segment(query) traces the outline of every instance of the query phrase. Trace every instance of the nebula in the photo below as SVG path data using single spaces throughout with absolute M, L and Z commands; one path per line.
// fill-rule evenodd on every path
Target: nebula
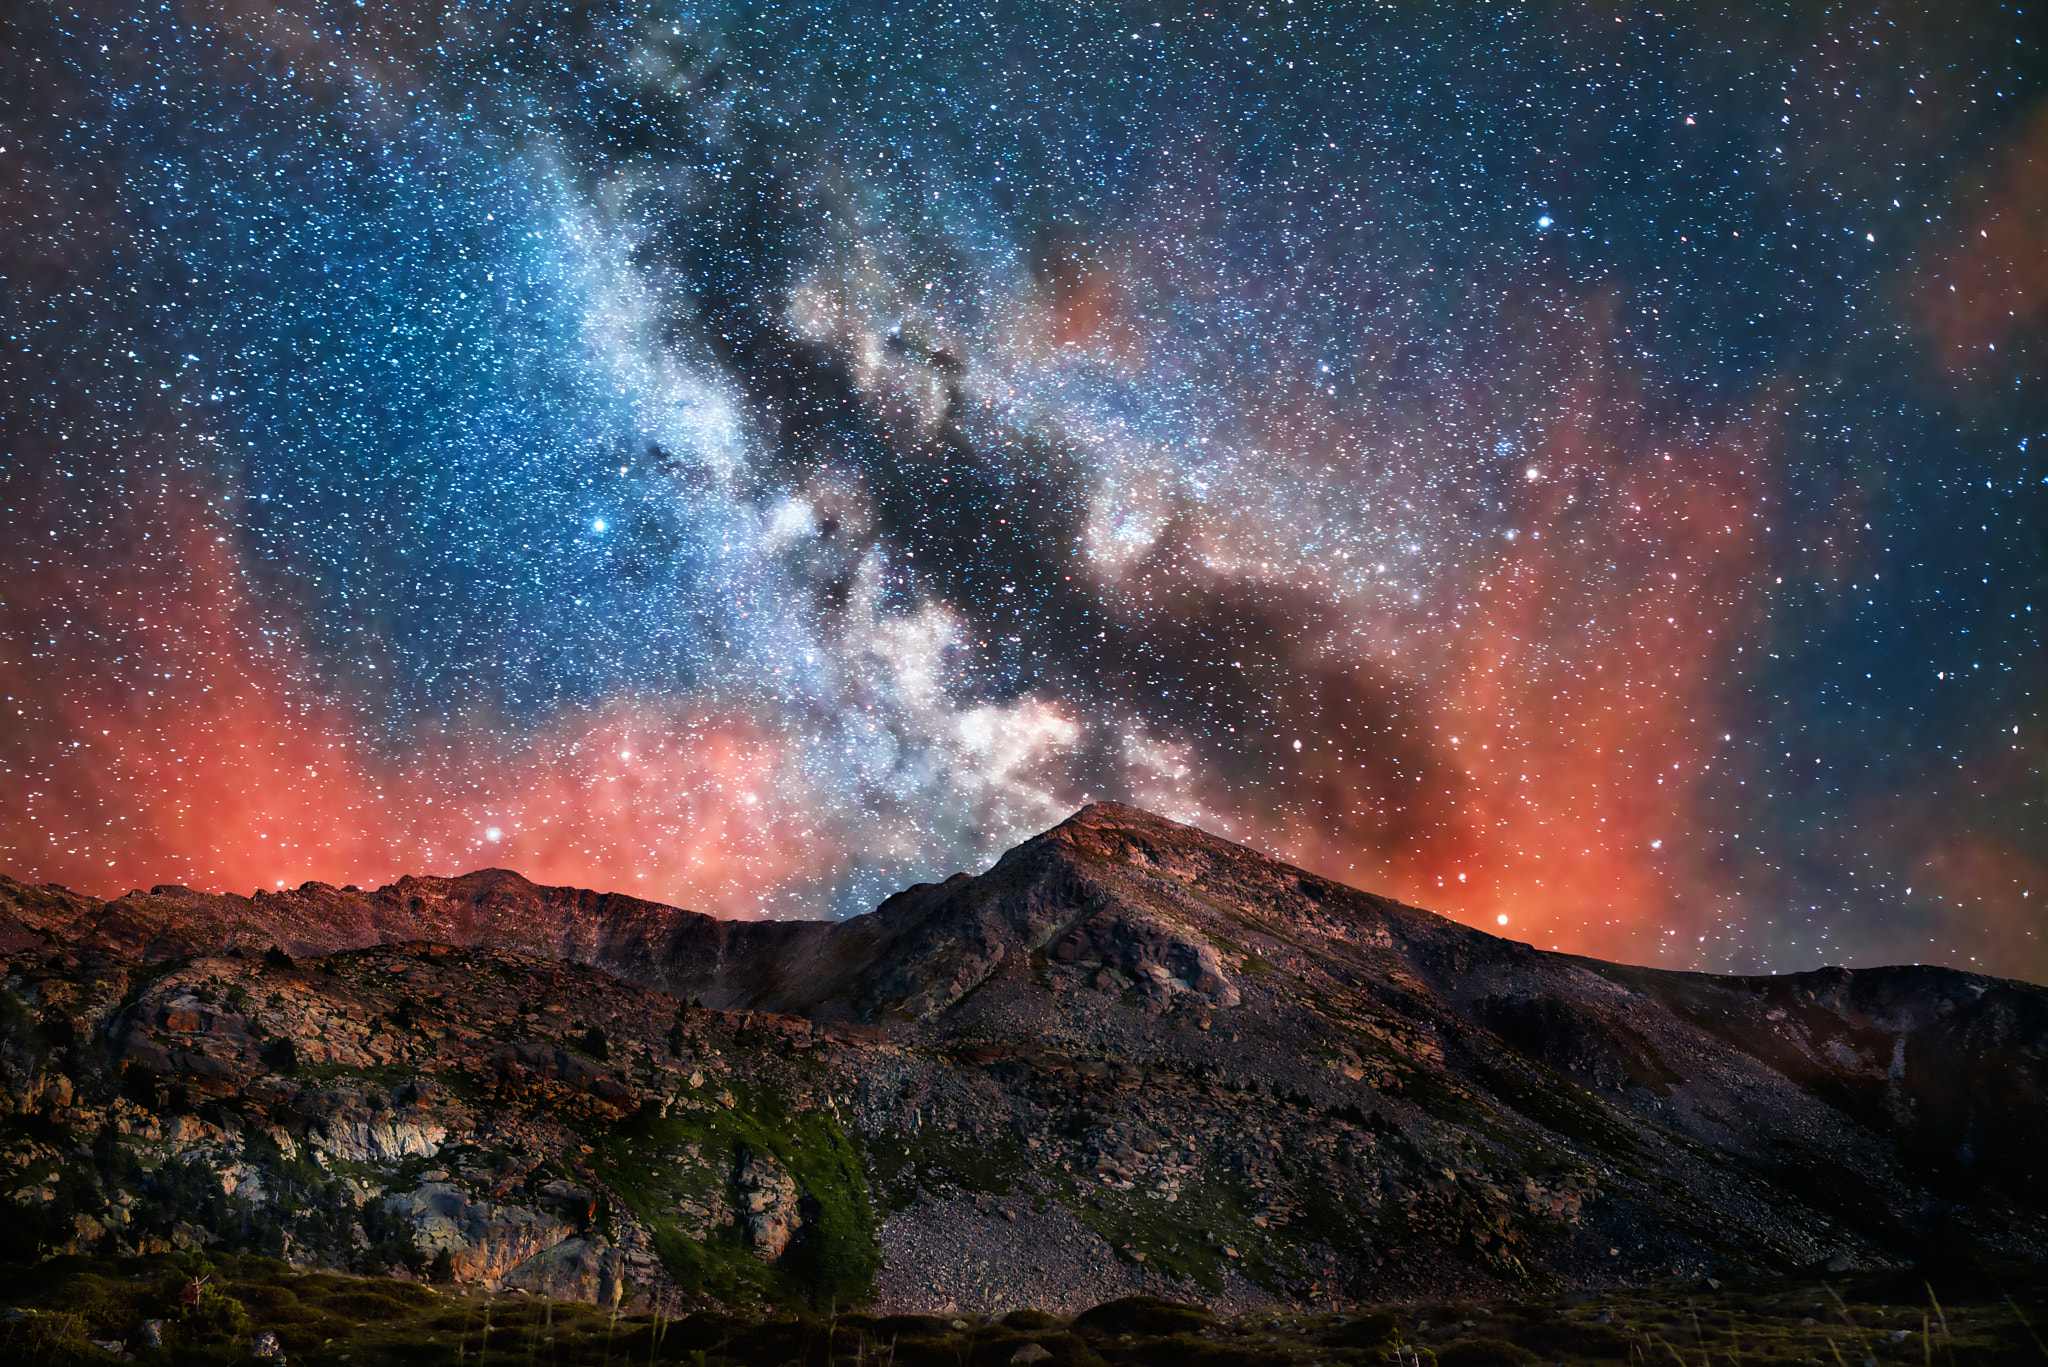
M 7 61 L 0 573 L 0 869 L 101 893 L 166 882 L 232 889 L 498 867 L 738 917 L 847 916 L 906 884 L 975 868 L 1094 797 L 1132 801 L 1351 882 L 1550 948 L 1716 971 L 1918 959 L 2041 978 L 2042 538 L 2042 36 L 2000 11 L 1667 15 L 1544 8 L 1452 15 L 860 5 L 788 13 L 656 4 L 432 9 L 238 3 L 24 17 Z

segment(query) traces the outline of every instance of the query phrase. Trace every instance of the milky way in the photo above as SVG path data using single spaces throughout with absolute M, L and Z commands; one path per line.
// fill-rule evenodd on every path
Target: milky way
M 498 866 L 737 916 L 845 916 L 906 883 L 975 867 L 1091 798 L 1123 799 L 1536 944 L 1672 966 L 1751 971 L 1917 959 L 2046 978 L 2041 596 L 2048 583 L 2048 106 L 2039 17 L 2014 6 L 1748 7 L 875 5 L 277 6 L 16 7 L 5 61 L 0 566 L 0 868 L 101 893 L 165 882 L 234 889 Z

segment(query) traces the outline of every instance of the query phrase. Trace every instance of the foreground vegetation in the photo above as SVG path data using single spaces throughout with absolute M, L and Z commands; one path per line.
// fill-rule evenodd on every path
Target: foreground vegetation
M 2048 1363 L 2048 1267 L 1971 1265 L 1836 1277 L 1671 1284 L 1492 1304 L 1417 1305 L 1330 1313 L 1216 1317 L 1204 1310 L 1141 1297 L 1110 1302 L 1070 1319 L 1022 1309 L 998 1317 L 799 1312 L 746 1317 L 700 1312 L 673 1319 L 656 1311 L 617 1315 L 588 1304 L 296 1270 L 273 1259 L 184 1256 L 105 1261 L 69 1257 L 8 1270 L 0 1330 L 0 1363 L 228 1364 L 283 1360 L 303 1364 L 591 1364 L 683 1363 L 691 1367 L 1001 1367 L 1285 1367 L 1289 1364 L 1394 1364 L 1398 1367 L 1529 1367 L 1594 1363 L 1631 1367 L 2004 1367 Z

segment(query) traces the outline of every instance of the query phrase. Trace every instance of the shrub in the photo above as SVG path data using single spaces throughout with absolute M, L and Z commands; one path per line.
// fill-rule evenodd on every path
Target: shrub
M 202 1288 L 198 1305 L 181 1308 L 167 1326 L 166 1345 L 187 1349 L 222 1345 L 253 1330 L 253 1322 L 241 1301 L 224 1293 L 211 1283 Z
M 1217 1342 L 1185 1333 L 1178 1333 L 1140 1344 L 1130 1352 L 1131 1359 L 1148 1367 L 1288 1367 L 1295 1362 L 1294 1355 L 1283 1346 Z
M 1040 1364 L 1040 1367 L 1103 1367 L 1103 1359 L 1094 1354 L 1083 1339 L 1071 1332 L 1044 1333 L 1035 1339 L 1039 1346 L 1047 1350 L 1052 1356 Z M 1015 1353 L 1013 1349 L 1004 1354 L 1006 1362 Z
M 1533 1356 L 1529 1352 L 1506 1340 L 1489 1337 L 1481 1337 L 1452 1343 L 1437 1349 L 1438 1367 L 1519 1367 Z
M 232 1294 L 246 1306 L 270 1316 L 281 1309 L 298 1307 L 298 1298 L 291 1290 L 281 1286 L 261 1284 L 238 1283 L 231 1286 Z
M 1076 1318 L 1072 1328 L 1089 1337 L 1108 1337 L 1120 1334 L 1164 1335 L 1195 1331 L 1212 1326 L 1215 1322 L 1213 1314 L 1205 1308 L 1142 1295 L 1117 1299 L 1090 1309 Z
M 103 1335 L 118 1329 L 131 1313 L 128 1304 L 118 1293 L 121 1288 L 96 1276 L 87 1275 L 71 1278 L 58 1285 L 46 1299 L 50 1307 L 63 1312 L 77 1321 L 82 1332 Z
M 963 1339 L 957 1339 L 949 1333 L 946 1337 L 907 1337 L 895 1341 L 889 1355 L 902 1367 L 961 1367 Z
M 1333 1326 L 1324 1336 L 1323 1342 L 1328 1346 L 1366 1349 L 1375 1349 L 1387 1344 L 1397 1336 L 1400 1325 L 1393 1315 L 1385 1312 L 1374 1311 L 1354 1315 L 1343 1323 Z
M 417 1310 L 439 1305 L 443 1298 L 439 1293 L 417 1283 L 396 1279 L 385 1279 L 365 1283 L 363 1288 L 408 1309 Z
M 41 1367 L 96 1367 L 109 1359 L 86 1341 L 84 1325 L 74 1317 L 66 1315 L 35 1314 L 0 1323 L 0 1361 L 34 1363 Z
M 364 1284 L 359 1287 L 328 1296 L 321 1308 L 337 1315 L 353 1317 L 360 1320 L 400 1316 L 412 1308 L 407 1300 L 389 1292 L 381 1285 Z
M 322 1346 L 331 1340 L 345 1340 L 354 1333 L 355 1321 L 329 1315 L 316 1314 L 302 1321 L 284 1322 L 266 1321 L 266 1327 L 273 1329 L 287 1354 L 304 1354 Z
M 1610 1325 L 1562 1319 L 1544 1319 L 1514 1333 L 1515 1342 L 1545 1357 L 1575 1356 L 1585 1358 L 1627 1358 L 1632 1344 L 1628 1336 Z
M 879 1317 L 873 1325 L 873 1334 L 884 1340 L 914 1337 L 931 1337 L 944 1336 L 950 1333 L 950 1318 L 915 1314 L 896 1314 Z

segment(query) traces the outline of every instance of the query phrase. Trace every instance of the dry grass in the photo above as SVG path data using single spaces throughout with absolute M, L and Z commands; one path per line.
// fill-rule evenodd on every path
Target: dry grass
M 1922 1274 L 1687 1283 L 1490 1304 L 1414 1305 L 1342 1312 L 1214 1318 L 1205 1311 L 1143 1299 L 1112 1303 L 1070 1320 L 1025 1310 L 1000 1318 L 830 1314 L 760 1318 L 652 1311 L 620 1316 L 589 1306 L 298 1271 L 263 1259 L 226 1259 L 212 1269 L 218 1296 L 202 1313 L 178 1314 L 175 1293 L 194 1270 L 176 1258 L 109 1263 L 70 1259 L 10 1271 L 14 1316 L 0 1321 L 0 1363 L 87 1364 L 118 1360 L 92 1342 L 121 1343 L 142 1364 L 248 1363 L 257 1333 L 275 1332 L 293 1364 L 446 1364 L 450 1367 L 627 1367 L 668 1363 L 703 1367 L 1004 1367 L 1033 1343 L 1047 1352 L 1041 1367 L 1269 1367 L 1380 1363 L 1390 1367 L 2033 1367 L 2048 1367 L 2048 1353 L 2037 1327 L 2048 1318 L 2048 1266 L 1974 1267 Z M 166 1348 L 142 1350 L 141 1323 L 166 1319 Z

